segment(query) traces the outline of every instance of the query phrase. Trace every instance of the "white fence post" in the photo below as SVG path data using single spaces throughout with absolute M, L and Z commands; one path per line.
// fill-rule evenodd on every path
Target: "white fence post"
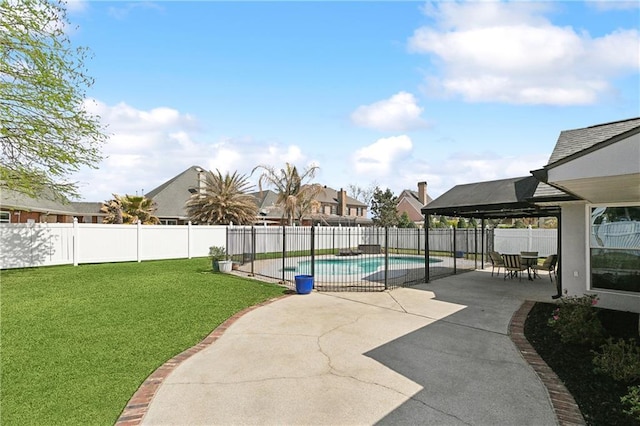
M 141 261 L 141 230 L 142 226 L 140 220 L 138 220 L 136 225 L 137 225 L 136 241 L 137 243 L 137 262 L 140 263 Z
M 528 234 L 527 251 L 532 251 L 533 241 L 533 231 L 531 225 L 529 225 L 528 228 Z
M 191 234 L 192 230 L 192 226 L 191 221 L 188 221 L 187 226 L 187 255 L 188 259 L 192 259 L 191 250 L 192 252 L 191 245 L 192 236 Z
M 74 217 L 73 222 L 73 226 L 72 239 L 73 237 L 72 249 L 73 265 L 78 267 L 79 249 L 80 244 L 79 239 L 79 226 L 77 217 Z

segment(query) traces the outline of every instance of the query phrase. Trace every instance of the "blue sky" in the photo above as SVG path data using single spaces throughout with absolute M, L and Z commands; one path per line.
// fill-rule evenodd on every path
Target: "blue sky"
M 85 201 L 101 201 L 117 194 L 147 192 L 191 166 L 248 174 L 259 164 L 280 167 L 289 162 L 303 169 L 311 164 L 319 166 L 316 182 L 338 189 L 349 185 L 389 187 L 396 195 L 404 189 L 417 189 L 417 181 L 427 181 L 429 194 L 435 198 L 457 184 L 525 175 L 547 163 L 560 131 L 640 116 L 640 11 L 637 2 L 345 2 L 341 1 L 207 2 L 91 2 L 79 1 L 68 4 L 72 42 L 90 48 L 94 56 L 86 65 L 96 84 L 89 89 L 87 107 L 105 123 L 110 137 L 103 150 L 105 157 L 97 170 L 83 170 L 75 176 Z

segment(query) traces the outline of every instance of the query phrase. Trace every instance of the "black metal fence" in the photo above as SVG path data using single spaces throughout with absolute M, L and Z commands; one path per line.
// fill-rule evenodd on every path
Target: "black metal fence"
M 319 291 L 378 291 L 425 282 L 438 277 L 482 267 L 482 257 L 492 245 L 491 231 L 487 230 L 483 239 L 481 229 L 430 229 L 427 234 L 426 229 L 351 227 L 271 227 L 243 227 L 233 226 L 227 230 L 227 250 L 241 271 L 274 279 L 291 288 L 295 288 L 295 276 L 300 275 L 313 275 L 315 289 Z

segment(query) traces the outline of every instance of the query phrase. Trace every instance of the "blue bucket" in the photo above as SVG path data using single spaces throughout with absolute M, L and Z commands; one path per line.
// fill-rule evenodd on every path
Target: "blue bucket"
M 312 291 L 314 284 L 314 277 L 311 275 L 295 275 L 296 290 L 297 294 L 308 294 Z

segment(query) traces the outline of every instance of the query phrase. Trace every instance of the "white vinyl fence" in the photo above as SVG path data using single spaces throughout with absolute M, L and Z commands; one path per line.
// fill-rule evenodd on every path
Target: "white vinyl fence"
M 227 246 L 227 226 L 154 225 L 68 224 L 33 223 L 29 224 L 0 224 L 0 269 L 70 264 L 97 263 L 187 258 L 207 256 L 211 246 Z M 500 253 L 518 253 L 522 251 L 537 251 L 541 257 L 557 253 L 557 233 L 555 229 L 494 229 L 493 248 Z M 341 227 L 316 233 L 315 249 L 356 247 L 360 244 L 384 244 L 384 235 L 370 228 L 352 227 Z M 257 253 L 282 250 L 282 227 L 256 227 L 255 244 Z M 403 232 L 390 237 L 389 246 L 400 248 L 407 246 L 423 247 L 424 241 L 423 230 L 398 230 Z M 304 250 L 310 247 L 310 235 L 305 235 L 303 227 L 286 227 L 286 251 Z M 240 236 L 239 242 L 234 235 L 230 254 L 243 253 L 243 239 L 248 245 L 251 237 L 250 227 L 246 234 Z M 436 243 L 444 238 L 445 243 L 451 239 L 449 235 L 433 235 L 430 235 L 430 249 L 435 250 L 447 250 Z M 470 252 L 472 247 L 466 248 L 459 242 L 458 249 Z M 468 239 L 469 233 L 458 233 Z
M 520 229 L 506 229 L 496 228 L 494 231 L 494 250 L 502 254 L 516 254 L 522 251 L 537 251 L 539 256 L 544 257 L 558 253 L 557 242 L 557 229 L 534 229 L 530 228 Z
M 156 225 L 134 225 L 82 224 L 76 223 L 66 223 L 0 224 L 0 269 L 70 264 L 97 263 L 187 258 L 207 256 L 211 246 L 226 246 L 226 226 Z

